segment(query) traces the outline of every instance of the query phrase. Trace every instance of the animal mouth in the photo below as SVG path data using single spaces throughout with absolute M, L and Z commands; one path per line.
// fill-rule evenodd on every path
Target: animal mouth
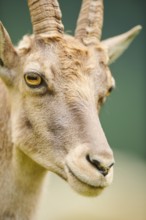
M 88 186 L 96 189 L 98 187 L 96 187 L 91 184 L 90 186 L 89 184 L 84 182 L 76 176 L 72 170 L 68 167 L 68 170 L 71 175 L 76 179 L 83 184 L 86 184 Z M 101 188 L 101 187 L 100 186 L 100 188 Z
M 67 180 L 73 189 L 79 193 L 86 196 L 96 196 L 100 194 L 103 190 L 106 187 L 104 186 L 99 185 L 97 186 L 93 185 L 90 181 L 86 182 L 77 176 L 68 165 L 66 166 L 67 172 L 67 178 L 68 176 Z

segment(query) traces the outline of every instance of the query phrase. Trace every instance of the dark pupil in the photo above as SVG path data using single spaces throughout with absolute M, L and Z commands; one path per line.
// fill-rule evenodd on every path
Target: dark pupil
M 33 80 L 37 80 L 39 78 L 36 76 L 27 76 L 27 79 L 33 81 Z

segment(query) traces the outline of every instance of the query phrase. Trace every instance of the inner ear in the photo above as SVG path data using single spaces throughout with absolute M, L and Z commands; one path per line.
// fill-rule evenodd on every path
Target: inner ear
M 8 33 L 1 22 L 0 23 L 0 76 L 5 83 L 6 81 L 6 84 L 11 81 L 12 77 L 12 71 L 17 64 L 18 62 L 18 55 L 13 45 L 9 35 Z M 13 76 L 14 78 L 14 74 L 13 72 Z
M 113 63 L 116 59 L 120 57 L 132 42 L 136 36 L 137 36 L 141 29 L 141 26 L 139 25 L 133 28 L 129 31 L 123 34 L 110 38 L 106 40 L 102 41 L 102 44 L 106 47 L 108 54 L 109 60 L 109 64 Z
M 14 67 L 12 66 L 14 65 L 16 61 L 15 61 L 17 57 L 18 56 L 16 51 L 13 45 L 9 35 L 8 33 L 1 22 L 0 23 L 0 61 L 1 59 L 0 64 L 2 66 L 4 66 L 8 68 Z

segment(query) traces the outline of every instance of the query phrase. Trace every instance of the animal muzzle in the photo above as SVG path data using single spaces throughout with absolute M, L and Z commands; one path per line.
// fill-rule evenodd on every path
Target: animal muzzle
M 85 142 L 83 144 L 79 144 L 68 153 L 66 160 L 66 170 L 68 181 L 73 188 L 80 193 L 86 195 L 96 195 L 100 193 L 104 188 L 111 184 L 113 177 L 113 170 L 114 160 L 113 153 L 107 141 L 100 123 L 99 119 L 97 117 L 96 124 L 92 122 L 92 128 L 90 123 L 87 131 L 85 128 L 84 133 L 85 134 L 84 138 Z

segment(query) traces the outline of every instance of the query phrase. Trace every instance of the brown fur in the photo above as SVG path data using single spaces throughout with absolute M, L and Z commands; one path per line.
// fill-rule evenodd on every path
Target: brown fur
M 111 184 L 113 175 L 113 164 L 114 160 L 112 151 L 107 141 L 100 123 L 98 115 L 101 104 L 106 98 L 108 93 L 115 84 L 112 76 L 108 67 L 109 57 L 109 49 L 101 42 L 89 46 L 83 45 L 80 41 L 73 37 L 67 35 L 49 36 L 45 35 L 37 36 L 25 36 L 16 49 L 14 48 L 8 35 L 2 24 L 0 24 L 0 59 L 2 60 L 0 70 L 0 77 L 3 79 L 0 82 L 0 186 L 0 220 L 32 220 L 40 197 L 45 177 L 48 170 L 56 173 L 69 183 L 73 189 L 83 195 L 94 196 L 100 194 L 104 188 Z M 25 76 L 32 73 L 41 78 L 41 84 L 37 86 L 32 86 L 25 80 Z M 120 40 L 118 46 L 116 40 L 116 48 L 124 42 Z M 112 49 L 115 54 L 117 49 L 113 50 L 113 40 L 112 42 Z M 127 45 L 128 34 L 125 40 Z M 116 58 L 118 53 L 118 48 Z
M 98 88 L 98 82 L 101 78 L 102 74 L 96 76 L 92 72 L 97 64 L 92 55 L 95 50 L 89 50 L 71 37 L 67 36 L 66 39 L 52 39 L 36 40 L 32 37 L 26 36 L 17 49 L 19 56 L 19 64 L 13 68 L 20 72 L 15 76 L 13 88 L 10 87 L 10 94 L 2 82 L 0 87 L 1 91 L 1 111 L 5 113 L 1 118 L 1 130 L 6 126 L 5 130 L 3 130 L 1 140 L 3 152 L 1 154 L 1 161 L 3 161 L 3 171 L 0 178 L 5 182 L 6 180 L 11 182 L 9 192 L 4 188 L 5 183 L 2 183 L 3 192 L 0 197 L 0 208 L 3 220 L 8 216 L 18 220 L 21 216 L 25 216 L 23 219 L 30 219 L 31 213 L 34 209 L 32 200 L 36 202 L 36 197 L 40 188 L 38 185 L 44 180 L 45 168 L 57 173 L 67 180 L 66 174 L 62 172 L 64 164 L 61 158 L 67 153 L 68 154 L 70 145 L 76 145 L 77 143 L 90 141 L 88 138 L 86 141 L 84 133 L 87 133 L 84 128 L 88 122 L 81 116 L 85 113 L 85 118 L 90 110 L 89 103 L 94 100 L 95 104 L 98 100 L 98 90 L 106 94 L 107 89 L 113 85 L 108 83 L 107 76 L 103 76 L 102 86 L 105 83 L 104 89 Z M 48 88 L 46 95 L 43 95 L 43 91 L 35 92 L 24 84 L 22 72 L 25 72 L 25 66 L 29 66 L 29 62 L 34 62 L 34 66 L 40 64 L 42 73 L 45 75 Z M 8 147 L 8 159 L 4 156 Z M 20 200 L 25 197 L 22 206 L 16 205 L 22 203 Z M 8 131 L 13 134 L 10 140 L 11 135 L 6 135 Z M 96 49 L 98 53 L 103 53 L 100 49 Z M 45 141 L 47 135 L 48 146 L 47 147 Z M 101 62 L 103 62 L 103 58 L 100 54 Z M 32 117 L 37 119 L 36 123 Z M 6 167 L 8 168 L 6 178 Z M 103 64 L 103 74 L 105 74 Z M 25 217 L 26 213 L 30 217 Z M 59 109 L 56 107 L 59 103 Z M 7 127 L 10 123 L 10 129 Z M 85 131 L 79 132 L 80 129 Z M 34 178 L 35 173 L 38 175 Z M 61 146 L 65 146 L 64 150 Z M 90 60 L 92 56 L 92 63 Z M 47 163 L 44 161 L 51 161 Z M 30 182 L 32 178 L 33 183 Z M 87 186 L 82 187 L 86 189 Z M 5 112 L 2 108 L 6 109 Z M 94 188 L 93 191 L 97 192 Z M 90 189 L 92 195 L 92 189 Z

